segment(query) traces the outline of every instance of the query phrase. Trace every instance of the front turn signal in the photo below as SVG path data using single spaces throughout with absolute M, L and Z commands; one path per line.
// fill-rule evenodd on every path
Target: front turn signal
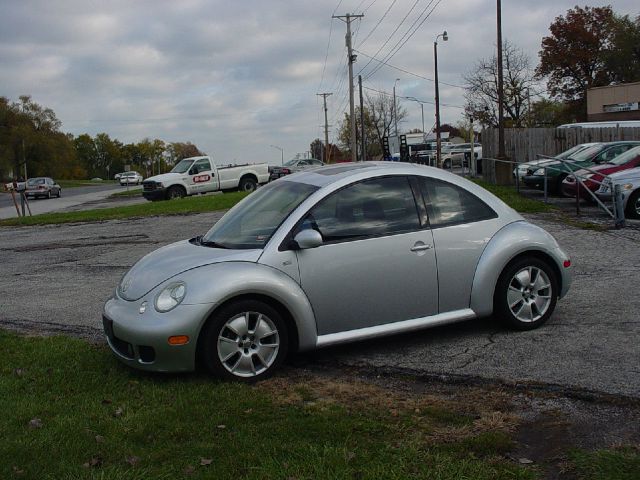
M 189 343 L 189 337 L 185 335 L 180 335 L 176 336 L 172 336 L 168 338 L 168 344 L 171 345 L 177 346 L 178 345 L 184 345 L 188 343 Z

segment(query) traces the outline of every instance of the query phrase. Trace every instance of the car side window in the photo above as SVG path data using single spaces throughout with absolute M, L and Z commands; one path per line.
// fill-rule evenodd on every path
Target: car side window
M 407 178 L 399 176 L 378 178 L 353 184 L 330 195 L 313 208 L 302 222 L 300 229 L 314 228 L 321 234 L 325 243 L 336 242 L 401 233 L 421 229 L 415 200 Z
M 191 169 L 192 173 L 193 174 L 197 174 L 202 172 L 206 172 L 211 170 L 211 165 L 209 160 L 207 159 L 200 159 L 195 162 Z
M 430 178 L 421 178 L 422 186 L 425 197 L 430 226 L 434 228 L 463 223 L 469 223 L 498 217 L 495 211 L 473 194 L 462 188 L 447 182 Z

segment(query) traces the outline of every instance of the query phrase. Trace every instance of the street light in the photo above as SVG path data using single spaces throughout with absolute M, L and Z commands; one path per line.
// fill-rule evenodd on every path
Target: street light
M 396 92 L 396 83 L 401 80 L 397 78 L 396 78 L 394 83 L 393 90 L 393 113 L 395 125 L 395 133 L 396 139 L 398 136 L 397 117 L 397 113 Z
M 442 37 L 443 41 L 448 41 L 448 36 L 446 30 L 442 34 L 438 34 L 434 42 L 434 52 L 435 74 L 435 97 L 436 119 L 436 144 L 437 149 L 436 151 L 437 165 L 440 169 L 442 167 L 441 162 L 441 148 L 440 125 L 439 98 L 438 68 L 437 56 L 437 52 L 438 38 Z
M 423 137 L 424 139 L 425 133 L 424 113 L 424 102 L 414 97 L 404 97 L 410 100 L 411 100 L 419 103 L 421 107 L 422 125 L 422 129 Z
M 274 145 L 270 145 L 270 147 L 277 149 L 281 151 L 281 165 L 285 164 L 284 163 L 283 147 L 282 149 L 281 147 Z

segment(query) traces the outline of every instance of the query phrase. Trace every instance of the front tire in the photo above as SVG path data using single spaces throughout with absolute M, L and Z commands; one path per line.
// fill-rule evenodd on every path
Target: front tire
M 174 185 L 169 188 L 167 192 L 167 198 L 170 200 L 180 198 L 182 198 L 186 196 L 186 192 L 184 188 L 178 185 Z
M 544 261 L 534 257 L 526 257 L 512 263 L 503 271 L 497 283 L 494 295 L 494 314 L 504 323 L 511 328 L 518 330 L 532 330 L 544 324 L 551 316 L 555 308 L 559 290 L 556 275 L 551 266 Z
M 239 186 L 239 190 L 245 192 L 251 192 L 255 191 L 257 187 L 257 183 L 256 180 L 250 177 L 245 177 L 241 179 Z
M 212 317 L 203 330 L 199 347 L 200 359 L 209 372 L 219 378 L 249 382 L 269 377 L 278 368 L 287 354 L 288 340 L 287 328 L 280 314 L 268 304 L 255 300 L 243 300 L 226 305 Z
M 640 219 L 640 189 L 638 189 L 632 193 L 629 198 L 625 210 L 625 217 L 631 219 Z

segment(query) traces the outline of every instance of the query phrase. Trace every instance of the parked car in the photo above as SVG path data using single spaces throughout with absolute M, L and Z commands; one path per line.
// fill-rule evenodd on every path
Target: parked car
M 565 161 L 557 161 L 546 164 L 542 167 L 532 167 L 527 170 L 527 174 L 523 179 L 526 186 L 539 189 L 544 189 L 545 171 L 546 167 L 547 187 L 549 192 L 558 193 L 562 193 L 562 183 L 567 176 L 577 170 L 599 164 L 610 160 L 633 147 L 640 145 L 639 141 L 620 141 L 614 142 L 602 143 L 589 147 L 574 154 Z
M 42 197 L 44 198 L 61 197 L 61 187 L 52 178 L 46 177 L 35 177 L 27 180 L 26 184 L 25 195 L 27 198 L 31 197 L 35 198 Z
M 447 169 L 451 169 L 453 164 L 467 167 L 469 164 L 469 159 L 471 156 L 471 143 L 463 143 L 461 144 L 451 144 L 446 150 L 442 151 L 442 159 L 443 168 Z M 482 157 L 482 144 L 474 143 L 474 158 L 477 159 Z
M 575 154 L 587 148 L 599 144 L 597 143 L 582 143 L 584 144 L 579 144 L 559 154 L 552 158 L 543 158 L 524 163 L 518 164 L 513 171 L 513 177 L 518 176 L 521 182 L 524 181 L 524 177 L 526 176 L 529 169 L 533 171 L 539 168 L 552 163 L 559 159 L 569 159 Z
M 325 164 L 321 161 L 316 159 L 292 159 L 280 166 L 269 166 L 269 182 L 279 178 L 293 173 L 311 168 L 322 166 Z
M 114 180 L 119 180 L 120 178 L 124 172 L 120 172 L 122 173 L 118 173 L 114 175 Z
M 120 174 L 119 182 L 121 186 L 134 184 L 135 185 L 140 185 L 143 181 L 143 176 L 135 171 L 127 171 L 129 172 L 124 172 Z
M 593 199 L 584 187 L 593 192 L 597 191 L 606 175 L 612 174 L 616 172 L 631 169 L 640 166 L 640 146 L 630 149 L 614 158 L 604 163 L 590 167 L 589 170 L 578 170 L 572 175 L 567 176 L 564 180 L 562 186 L 563 195 L 574 197 L 579 193 L 580 198 L 584 198 L 588 200 Z M 576 177 L 580 178 L 585 186 L 581 185 L 578 190 L 578 183 Z
M 233 191 L 238 190 L 248 192 L 254 191 L 258 185 L 268 182 L 269 176 L 266 163 L 237 165 L 217 166 L 209 156 L 201 156 L 187 158 L 180 161 L 169 173 L 153 176 L 143 182 L 143 196 L 148 200 L 158 200 L 171 199 L 217 191 Z
M 632 169 L 620 171 L 612 174 L 605 178 L 596 193 L 602 202 L 610 201 L 614 190 L 614 185 L 620 185 L 622 194 L 625 217 L 635 219 L 640 219 L 640 166 Z
M 127 272 L 104 307 L 103 322 L 107 340 L 116 357 L 129 366 L 151 371 L 191 371 L 199 361 L 214 375 L 230 379 L 254 379 L 268 376 L 283 360 L 289 350 L 301 351 L 493 315 L 518 331 L 537 328 L 549 319 L 559 299 L 567 293 L 571 282 L 570 259 L 548 232 L 530 223 L 488 191 L 470 181 L 443 170 L 408 163 L 364 162 L 328 166 L 294 174 L 258 189 L 227 212 L 206 234 L 165 246 L 143 257 Z

